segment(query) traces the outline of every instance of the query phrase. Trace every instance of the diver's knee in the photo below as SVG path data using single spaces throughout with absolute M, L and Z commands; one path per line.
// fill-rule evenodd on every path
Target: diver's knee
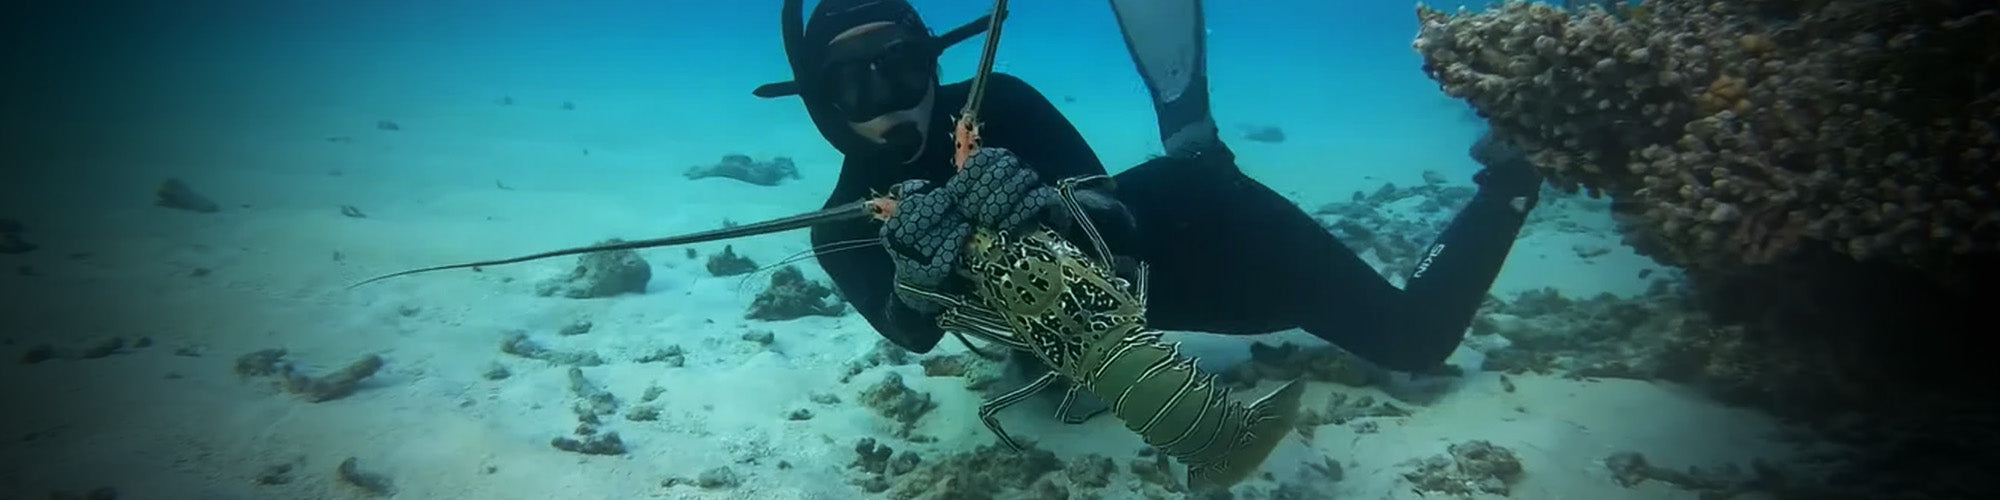
M 1164 147 L 1168 156 L 1206 161 L 1219 161 L 1233 164 L 1234 158 L 1233 152 L 1220 139 L 1218 130 L 1213 122 L 1208 120 L 1199 120 L 1185 125 L 1168 136 L 1163 142 Z

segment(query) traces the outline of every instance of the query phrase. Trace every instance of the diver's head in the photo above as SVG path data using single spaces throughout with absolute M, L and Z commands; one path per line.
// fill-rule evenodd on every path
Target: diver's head
M 795 69 L 802 95 L 825 136 L 845 153 L 870 155 L 908 161 L 922 154 L 928 139 L 938 82 L 937 59 L 941 47 L 909 4 L 902 0 L 821 0 L 804 25 L 802 40 L 807 57 L 794 59 Z
M 908 22 L 873 21 L 848 28 L 836 34 L 827 42 L 826 55 L 819 75 L 825 91 L 821 98 L 847 123 L 848 128 L 892 157 L 906 161 L 921 155 L 927 138 L 938 83 L 936 53 L 928 43 L 929 35 L 911 11 Z M 810 39 L 816 24 L 808 24 L 807 32 Z M 815 21 L 829 18 L 815 17 Z
M 906 0 L 820 0 L 809 18 L 803 14 L 804 0 L 783 0 L 780 23 L 793 80 L 760 85 L 752 94 L 766 98 L 800 95 L 813 122 L 825 139 L 845 154 L 889 158 L 907 162 L 921 155 L 931 138 L 938 81 L 937 57 L 945 48 L 986 31 L 991 14 L 934 37 Z

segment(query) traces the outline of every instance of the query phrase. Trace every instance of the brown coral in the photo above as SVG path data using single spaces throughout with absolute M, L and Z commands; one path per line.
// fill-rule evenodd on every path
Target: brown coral
M 1574 13 L 1540 3 L 1505 2 L 1485 12 L 1452 15 L 1419 6 L 1422 31 L 1415 44 L 1432 79 L 1490 119 L 1495 135 L 1521 146 L 1558 187 L 1609 195 L 1621 203 L 1637 246 L 1668 262 L 1695 268 L 1736 266 L 1779 260 L 1804 245 L 1822 245 L 1860 260 L 1880 259 L 1947 277 L 1965 255 L 2000 251 L 2000 176 L 1990 166 L 2000 146 L 2000 77 L 2000 10 L 1970 2 L 1864 0 L 1723 2 L 1655 0 L 1618 12 L 1592 7 Z
M 1629 244 L 1642 253 L 1686 270 L 1700 306 L 1716 323 L 1669 344 L 1666 369 L 1677 379 L 1695 381 L 1715 394 L 1809 420 L 1854 413 L 1922 428 L 1952 428 L 1936 417 L 1961 412 L 2000 422 L 2000 408 L 1986 395 L 1996 383 L 1989 365 L 1971 361 L 1965 347 L 1991 338 L 1991 300 L 2000 287 L 2000 172 L 1992 167 L 2000 148 L 2000 7 L 1970 0 L 1647 0 L 1635 6 L 1570 12 L 1537 3 L 1509 1 L 1480 12 L 1450 14 L 1418 7 L 1421 29 L 1414 46 L 1445 93 L 1463 99 L 1489 121 L 1492 135 L 1521 148 L 1556 187 L 1608 196 Z M 1927 465 L 1881 471 L 1886 484 L 1957 487 L 1947 469 Z M 2000 453 L 1979 447 L 1951 459 L 1992 468 Z M 1903 456 L 1894 461 L 1860 460 L 1861 468 L 1900 462 Z

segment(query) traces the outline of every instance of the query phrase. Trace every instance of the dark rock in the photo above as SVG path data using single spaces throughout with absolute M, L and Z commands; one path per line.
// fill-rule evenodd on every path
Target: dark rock
M 319 377 L 308 376 L 297 370 L 288 370 L 284 376 L 285 386 L 288 391 L 311 402 L 322 402 L 343 398 L 352 394 L 357 390 L 361 381 L 373 375 L 383 366 L 384 362 L 380 356 L 369 355 L 335 372 Z
M 163 181 L 156 190 L 156 205 L 169 208 L 191 211 L 199 213 L 213 213 L 219 211 L 219 205 L 207 197 L 195 192 L 184 183 L 177 179 L 170 178 Z
M 861 396 L 863 405 L 883 416 L 902 424 L 897 434 L 906 436 L 921 417 L 938 406 L 929 394 L 913 390 L 904 385 L 901 375 L 894 372 L 888 372 L 880 382 L 864 391 Z
M 515 330 L 508 332 L 501 346 L 501 352 L 532 359 L 536 359 L 560 365 L 579 366 L 601 366 L 604 362 L 595 352 L 581 351 L 560 351 L 544 347 L 528 338 L 526 332 Z
M 700 166 L 690 167 L 684 175 L 690 179 L 699 179 L 711 177 L 726 177 L 762 186 L 775 186 L 787 179 L 800 179 L 799 172 L 791 159 L 786 157 L 775 157 L 767 162 L 756 162 L 746 155 L 731 154 L 725 156 L 716 164 L 704 167 Z
M 1434 492 L 1457 496 L 1470 496 L 1477 493 L 1505 496 L 1511 495 L 1511 487 L 1524 473 L 1518 458 L 1511 450 L 1476 440 L 1450 445 L 1447 456 L 1436 456 L 1414 462 L 1415 470 L 1402 475 L 1418 492 Z
M 745 274 L 756 271 L 759 267 L 754 261 L 734 253 L 733 246 L 726 246 L 721 253 L 711 255 L 706 263 L 706 269 L 714 276 L 729 276 Z
M 352 456 L 341 462 L 337 469 L 338 477 L 344 482 L 360 489 L 365 493 L 371 496 L 394 496 L 395 490 L 392 481 L 387 476 L 377 473 L 363 471 L 358 468 L 357 459 Z
M 671 367 L 680 367 L 685 365 L 685 355 L 683 349 L 677 345 L 670 345 L 663 348 L 659 348 L 648 354 L 633 360 L 639 363 L 664 363 Z
M 352 394 L 357 390 L 360 382 L 376 373 L 385 363 L 378 355 L 369 355 L 341 369 L 323 376 L 316 377 L 307 374 L 284 358 L 287 354 L 287 350 L 274 348 L 256 351 L 239 357 L 235 364 L 235 373 L 241 377 L 253 377 L 276 376 L 280 378 L 279 387 L 286 392 L 296 395 L 310 402 L 322 402 L 343 398 Z
M 490 380 L 501 380 L 511 376 L 511 371 L 503 364 L 496 361 L 489 364 L 485 371 L 482 374 L 483 378 Z
M 600 434 L 594 434 L 578 439 L 567 437 L 552 438 L 551 445 L 560 450 L 591 455 L 618 455 L 626 453 L 626 448 L 616 432 L 608 432 Z
M 592 253 L 579 256 L 577 264 L 569 274 L 546 281 L 538 286 L 537 294 L 541 296 L 559 295 L 570 298 L 594 298 L 607 297 L 628 293 L 643 293 L 651 277 L 651 270 L 647 262 L 632 250 L 613 251 Z M 600 245 L 624 242 L 622 239 L 613 238 L 597 243 Z
M 722 466 L 709 469 L 702 472 L 696 477 L 696 485 L 704 489 L 724 489 L 737 487 L 741 484 L 741 480 L 733 470 L 726 466 Z
M 812 315 L 839 316 L 845 313 L 845 305 L 838 303 L 828 303 L 825 299 L 833 295 L 832 289 L 815 281 L 807 280 L 796 266 L 786 266 L 773 273 L 771 284 L 755 298 L 745 318 L 770 321 L 783 321 Z

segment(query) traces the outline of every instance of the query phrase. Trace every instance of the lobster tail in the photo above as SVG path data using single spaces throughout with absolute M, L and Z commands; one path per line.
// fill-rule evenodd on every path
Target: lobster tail
M 1247 478 L 1257 470 L 1277 446 L 1297 424 L 1304 386 L 1297 381 L 1289 381 L 1271 393 L 1251 404 L 1245 414 L 1241 429 L 1233 446 L 1211 462 L 1204 464 L 1190 463 L 1188 482 L 1190 489 L 1200 491 L 1209 488 L 1226 488 Z
M 1114 348 L 1094 374 L 1092 390 L 1111 405 L 1111 411 L 1149 445 L 1189 465 L 1189 488 L 1228 488 L 1257 471 L 1271 452 L 1296 424 L 1303 386 L 1294 381 L 1247 406 L 1229 400 L 1224 389 L 1216 385 L 1214 375 L 1200 371 L 1191 357 L 1181 356 L 1176 346 L 1149 341 L 1126 341 Z

